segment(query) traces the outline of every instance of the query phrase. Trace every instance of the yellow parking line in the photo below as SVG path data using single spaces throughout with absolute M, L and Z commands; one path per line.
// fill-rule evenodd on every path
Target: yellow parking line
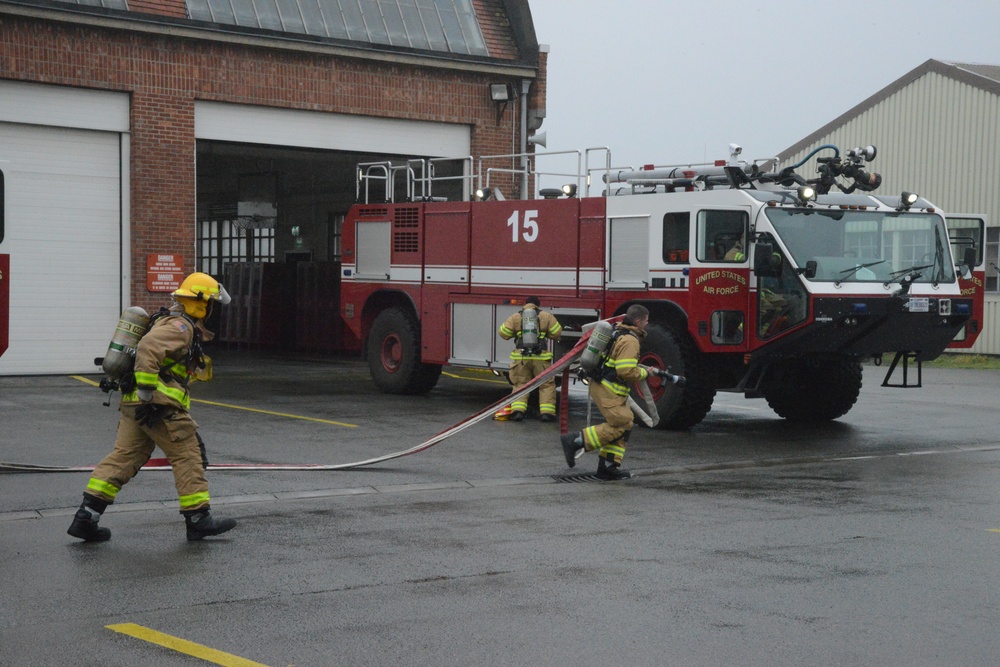
M 71 378 L 75 379 L 95 387 L 99 386 L 99 383 L 84 377 L 75 375 L 72 375 Z
M 232 409 L 252 412 L 301 420 L 310 421 L 352 428 L 357 428 L 359 425 L 349 423 L 278 412 L 252 408 L 192 398 L 192 402 L 199 403 Z M 97 382 L 81 376 L 70 376 L 70 377 L 93 386 L 100 386 Z
M 1000 533 L 1000 529 L 987 529 L 989 533 L 990 532 L 995 532 Z
M 457 379 L 492 383 L 509 385 L 508 381 L 504 379 L 497 379 L 492 374 L 490 378 L 476 378 L 444 372 L 442 372 L 442 375 Z
M 329 424 L 353 428 L 357 428 L 359 425 L 354 424 L 322 419 L 291 414 L 251 408 L 197 399 L 191 399 L 194 402 L 221 407 L 283 417 Z
M 125 623 L 104 626 L 108 629 L 123 634 L 216 664 L 226 667 L 268 667 L 261 663 L 255 662 L 192 642 L 165 634 L 133 623 Z

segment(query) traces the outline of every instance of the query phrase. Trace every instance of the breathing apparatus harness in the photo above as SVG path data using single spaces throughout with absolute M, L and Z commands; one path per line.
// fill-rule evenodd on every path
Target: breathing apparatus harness
M 523 354 L 532 356 L 541 354 L 543 350 L 542 339 L 540 329 L 538 307 L 530 308 L 526 307 L 521 310 L 521 326 L 518 335 L 515 339 L 515 345 Z
M 621 326 L 614 326 L 609 322 L 605 320 L 598 321 L 594 327 L 586 347 L 580 358 L 578 374 L 581 380 L 596 380 L 617 383 L 617 369 L 608 367 L 607 363 L 610 359 L 610 355 L 615 343 L 621 336 L 626 335 L 638 336 L 634 330 L 628 327 L 634 326 L 626 316 L 621 322 Z M 647 366 L 647 371 L 651 374 L 682 387 L 688 385 L 685 377 L 672 374 L 669 368 L 663 369 Z
M 114 368 L 105 363 L 103 367 L 107 374 L 99 383 L 101 390 L 109 395 L 104 405 L 109 407 L 112 393 L 117 390 L 126 395 L 136 389 L 134 370 L 135 355 L 139 342 L 155 325 L 162 318 L 172 315 L 180 315 L 192 326 L 193 335 L 188 354 L 159 369 L 158 376 L 165 381 L 174 381 L 187 388 L 190 382 L 190 368 L 204 369 L 206 365 L 203 351 L 201 331 L 192 318 L 184 311 L 176 312 L 161 306 L 149 319 L 141 333 L 132 328 L 133 344 L 126 349 L 127 358 L 120 360 Z M 182 376 L 171 371 L 178 365 L 184 365 L 185 371 Z
M 635 332 L 624 326 L 614 326 L 605 321 L 599 321 L 592 333 L 587 347 L 581 356 L 579 374 L 581 378 L 600 381 L 605 380 L 615 382 L 617 378 L 617 370 L 613 368 L 608 368 L 607 363 L 616 342 L 622 335 L 629 335 L 636 336 Z M 631 326 L 631 321 L 626 317 L 621 323 L 622 325 Z

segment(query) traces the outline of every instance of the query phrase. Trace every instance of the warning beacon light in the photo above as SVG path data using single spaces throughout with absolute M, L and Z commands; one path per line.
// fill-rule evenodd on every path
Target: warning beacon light
M 903 191 L 901 194 L 898 210 L 904 211 L 909 209 L 919 198 L 919 194 Z
M 804 185 L 797 188 L 796 193 L 798 199 L 801 205 L 806 205 L 810 202 L 815 201 L 817 194 L 815 188 L 809 185 Z

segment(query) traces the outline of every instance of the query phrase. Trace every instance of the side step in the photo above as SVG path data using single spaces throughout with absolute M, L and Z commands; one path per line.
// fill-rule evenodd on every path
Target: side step
M 882 384 L 883 387 L 906 388 L 918 388 L 922 387 L 922 361 L 919 360 L 916 353 L 907 351 L 898 351 L 896 354 L 887 372 Z M 902 361 L 902 383 L 891 383 L 890 380 L 895 371 L 901 359 Z M 916 371 L 917 375 L 916 384 L 909 383 L 909 365 L 911 361 L 916 362 Z

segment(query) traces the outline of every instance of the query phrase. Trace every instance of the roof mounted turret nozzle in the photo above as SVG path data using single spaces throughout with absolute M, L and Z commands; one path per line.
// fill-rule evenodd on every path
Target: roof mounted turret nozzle
M 870 145 L 863 148 L 859 147 L 852 149 L 848 152 L 848 158 L 852 160 L 860 163 L 862 160 L 868 162 L 873 161 L 878 151 L 874 145 Z
M 859 147 L 849 150 L 845 159 L 841 159 L 840 156 L 817 158 L 819 168 L 820 178 L 810 182 L 816 183 L 819 194 L 827 194 L 834 185 L 847 195 L 857 190 L 865 192 L 875 191 L 881 184 L 882 178 L 878 173 L 865 171 L 864 163 L 872 161 L 878 152 L 875 146 L 870 145 L 863 148 Z M 846 188 L 835 179 L 840 176 L 852 179 L 853 183 Z

